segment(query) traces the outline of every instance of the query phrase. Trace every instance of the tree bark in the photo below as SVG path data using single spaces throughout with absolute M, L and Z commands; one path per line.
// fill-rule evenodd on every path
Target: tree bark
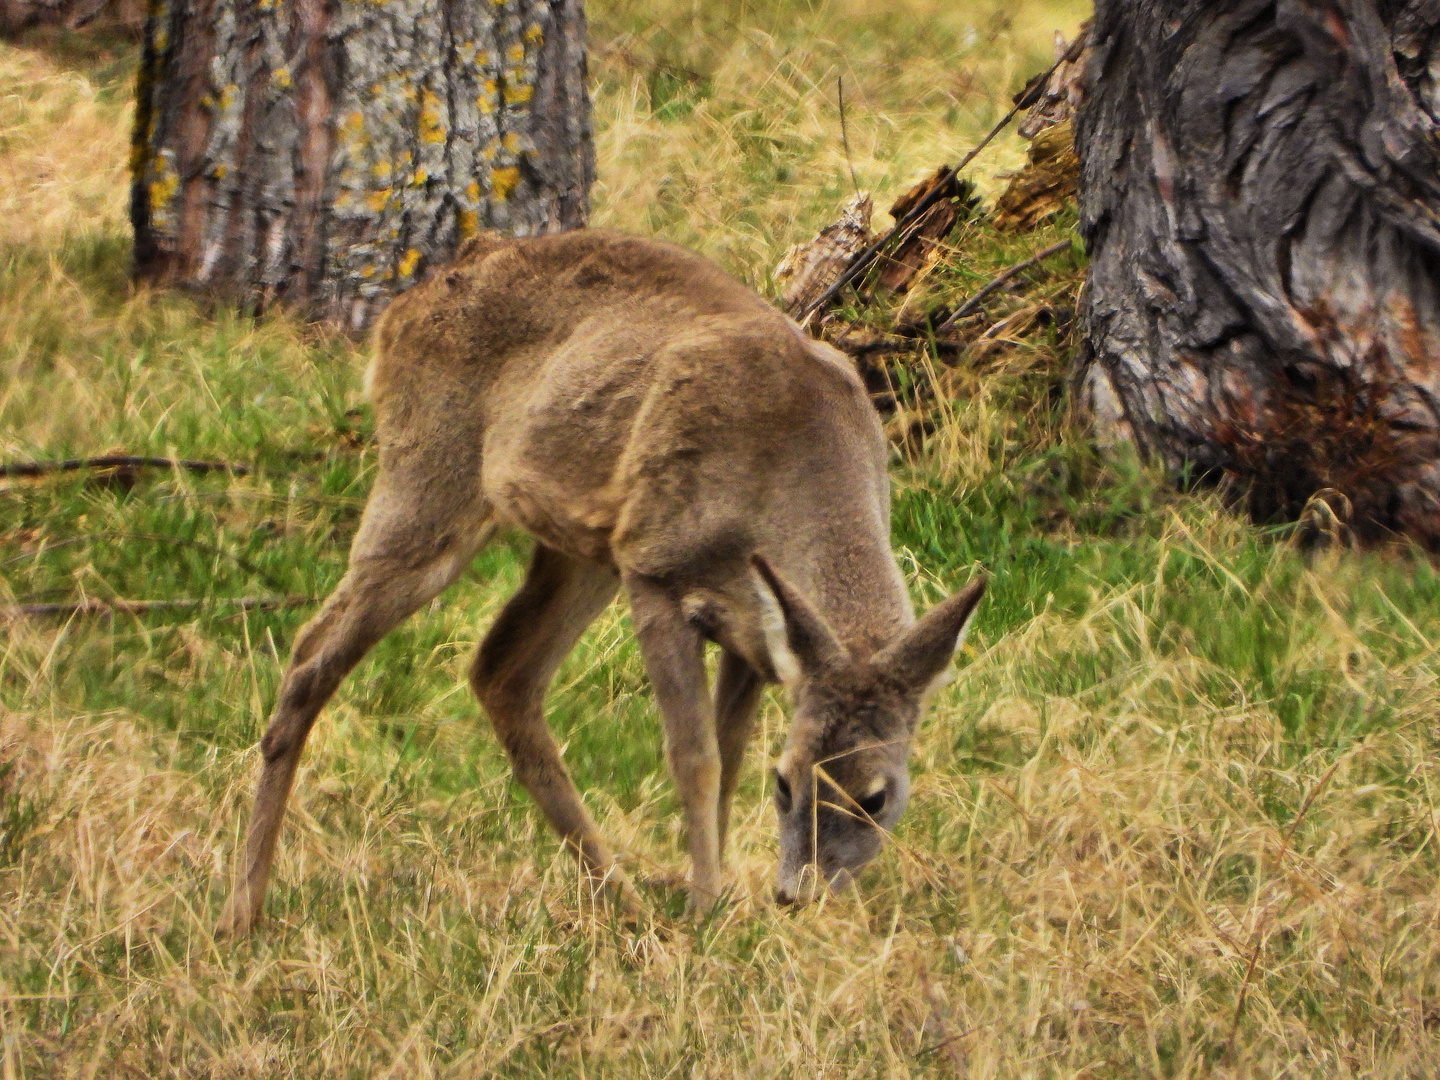
M 1100 426 L 1194 476 L 1237 481 L 1257 519 L 1294 518 L 1316 490 L 1333 487 L 1353 501 L 1356 532 L 1371 541 L 1400 533 L 1440 550 L 1440 84 L 1440 4 L 1429 0 L 1099 0 L 1076 137 L 1081 163 L 1082 230 L 1091 253 L 1082 390 Z
M 589 102 L 585 86 L 585 25 L 581 0 L 151 0 L 137 94 L 132 197 L 137 278 L 189 288 L 261 308 L 280 301 L 357 333 L 366 328 L 391 298 L 448 259 L 462 241 L 482 228 L 529 236 L 584 225 L 594 168 Z

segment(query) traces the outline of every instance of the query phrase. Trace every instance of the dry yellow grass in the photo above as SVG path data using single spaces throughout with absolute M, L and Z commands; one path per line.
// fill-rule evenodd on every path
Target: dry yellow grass
M 125 94 L 117 101 L 104 101 L 91 81 L 36 52 L 0 46 L 0 244 L 54 243 L 81 231 L 116 230 L 128 221 L 128 148 L 132 108 Z
M 773 826 L 755 794 L 743 800 L 735 901 L 697 931 L 664 919 L 639 936 L 583 913 L 572 864 L 513 803 L 503 779 L 441 797 L 402 777 L 395 748 L 357 752 L 355 715 L 343 705 L 324 723 L 301 778 L 272 920 L 254 943 L 216 945 L 208 930 L 249 790 L 250 752 L 209 753 L 203 766 L 176 767 L 184 750 L 137 715 L 78 715 L 50 697 L 66 630 L 17 632 L 4 655 L 7 679 L 27 679 L 32 710 L 5 712 L 0 731 L 8 816 L 32 815 L 22 855 L 0 875 L 0 994 L 10 1075 L 282 1076 L 692 1075 L 705 1076 L 1424 1076 L 1434 1056 L 1436 919 L 1433 657 L 1381 669 L 1355 629 L 1333 615 L 1297 665 L 1345 663 L 1362 692 L 1377 679 L 1405 685 L 1407 702 L 1382 731 L 1296 757 L 1272 707 L 1225 693 L 1226 671 L 1158 647 L 1155 586 L 1107 590 L 1083 619 L 1043 614 L 977 654 L 958 690 L 948 692 L 922 740 L 913 820 L 863 894 L 791 914 L 766 902 Z M 604 826 L 648 869 L 674 866 L 676 838 L 655 788 L 628 812 L 595 795 Z M 1119 640 L 1132 641 L 1103 694 L 1036 694 L 1033 673 Z M 1340 608 L 1357 573 L 1307 574 L 1290 599 L 1303 616 Z M 218 656 L 213 642 L 195 640 L 194 679 L 228 662 L 236 692 L 250 692 L 246 665 L 274 663 L 269 656 Z M 1177 551 L 1224 540 L 1223 527 L 1199 537 L 1177 522 L 1164 542 Z M 946 733 L 967 726 L 998 761 L 957 753 Z

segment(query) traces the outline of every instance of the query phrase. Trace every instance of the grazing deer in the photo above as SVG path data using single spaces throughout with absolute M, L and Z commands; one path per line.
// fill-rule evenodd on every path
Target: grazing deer
M 571 780 L 542 712 L 547 686 L 583 632 L 623 586 L 664 726 L 669 767 L 684 805 L 691 865 L 691 907 L 708 907 L 719 895 L 728 812 L 764 682 L 783 681 L 796 702 L 796 718 L 773 778 L 782 838 L 778 898 L 796 900 L 820 879 L 838 884 L 872 858 L 908 799 L 907 758 L 925 694 L 945 673 L 984 587 L 978 580 L 916 621 L 889 543 L 887 448 L 866 392 L 847 357 L 808 337 L 749 290 L 700 257 L 667 244 L 596 229 L 521 240 L 473 239 L 454 264 L 395 301 L 379 324 L 368 386 L 377 413 L 379 472 L 339 586 L 297 638 L 261 748 L 264 762 L 241 871 L 219 930 L 244 934 L 259 914 L 298 758 L 317 714 L 345 675 L 389 631 L 453 582 L 500 526 L 523 528 L 537 541 L 527 577 L 481 644 L 469 677 L 519 779 L 596 884 L 609 881 L 628 905 L 634 897 Z M 707 638 L 722 648 L 714 699 L 708 694 L 702 652 Z

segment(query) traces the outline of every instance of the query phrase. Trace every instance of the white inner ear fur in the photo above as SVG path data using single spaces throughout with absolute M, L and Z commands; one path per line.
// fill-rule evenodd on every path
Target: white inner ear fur
M 776 595 L 757 571 L 753 575 L 756 589 L 760 622 L 771 664 L 778 678 L 788 686 L 795 684 L 801 676 L 800 665 L 789 645 L 783 610 Z
M 978 605 L 967 616 L 956 638 L 949 661 L 925 688 L 922 694 L 922 701 L 928 699 L 930 695 L 947 685 L 955 678 L 956 672 L 954 662 L 964 644 L 970 626 L 973 621 Z
M 362 380 L 362 391 L 365 399 L 374 402 L 372 393 L 378 359 L 378 350 L 375 350 L 365 368 Z

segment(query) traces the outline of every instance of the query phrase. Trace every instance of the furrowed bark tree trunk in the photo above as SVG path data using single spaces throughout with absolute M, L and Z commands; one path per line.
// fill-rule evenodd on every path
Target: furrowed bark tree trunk
M 1081 389 L 1098 422 L 1179 470 L 1238 481 L 1256 518 L 1295 517 L 1318 488 L 1335 488 L 1353 501 L 1355 531 L 1372 540 L 1400 533 L 1440 550 L 1440 4 L 1433 0 L 1098 0 L 1076 139 L 1082 166 L 1082 229 L 1091 253 Z
M 263 309 L 278 300 L 356 333 L 364 329 L 393 297 L 450 257 L 463 240 L 483 228 L 524 236 L 583 226 L 594 164 L 585 70 L 585 22 L 580 0 L 151 0 L 138 88 L 132 167 L 136 277 L 181 286 Z

